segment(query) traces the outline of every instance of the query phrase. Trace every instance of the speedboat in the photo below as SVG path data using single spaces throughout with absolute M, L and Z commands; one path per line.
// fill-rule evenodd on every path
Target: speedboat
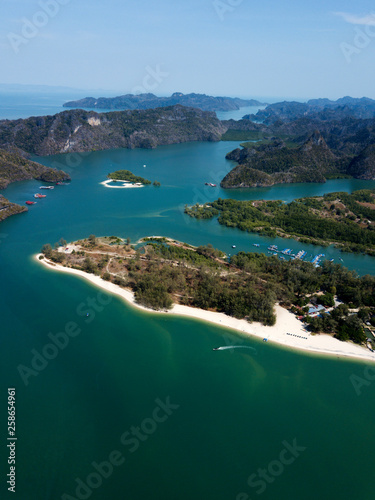
M 213 348 L 213 351 L 220 350 L 220 348 Z
M 29 201 L 24 202 L 28 205 L 32 205 L 37 203 L 38 202 Z

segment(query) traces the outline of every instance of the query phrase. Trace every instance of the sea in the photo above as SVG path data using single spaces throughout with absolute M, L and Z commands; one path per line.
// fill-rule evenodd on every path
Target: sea
M 15 498 L 22 500 L 252 500 L 258 498 L 266 500 L 370 500 L 375 498 L 372 481 L 375 452 L 375 434 L 371 431 L 375 407 L 375 367 L 359 361 L 308 354 L 268 343 L 202 321 L 137 310 L 119 298 L 106 293 L 79 277 L 46 269 L 33 258 L 45 242 L 53 244 L 63 238 L 69 242 L 92 234 L 128 237 L 135 243 L 143 236 L 163 235 L 195 245 L 211 244 L 229 254 L 243 250 L 268 252 L 270 243 L 315 255 L 322 253 L 362 275 L 375 273 L 375 259 L 286 240 L 265 238 L 218 225 L 217 220 L 201 221 L 188 218 L 183 212 L 185 204 L 209 202 L 219 198 L 284 200 L 375 186 L 375 181 L 331 180 L 324 184 L 295 184 L 227 192 L 219 187 L 220 180 L 235 164 L 225 159 L 226 153 L 239 146 L 239 142 L 194 142 L 148 149 L 116 150 L 38 158 L 41 163 L 68 171 L 73 179 L 69 186 L 57 186 L 27 212 L 10 218 L 0 224 L 0 437 L 0 499 Z M 0 117 L 10 119 L 58 112 L 68 96 L 0 93 Z M 100 184 L 109 172 L 122 168 L 161 183 L 161 188 L 109 189 Z M 23 204 L 39 190 L 40 182 L 32 180 L 12 184 L 1 193 L 13 202 Z M 218 345 L 238 348 L 213 351 Z M 15 494 L 9 490 L 15 480 Z M 239 115 L 229 112 L 227 118 Z

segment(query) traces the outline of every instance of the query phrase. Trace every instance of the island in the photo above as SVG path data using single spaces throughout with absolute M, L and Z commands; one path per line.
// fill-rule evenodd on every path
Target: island
M 342 251 L 362 253 L 375 256 L 375 190 L 356 190 L 351 194 L 340 192 L 330 193 L 320 197 L 308 197 L 295 200 L 289 203 L 285 203 L 281 200 L 273 201 L 258 200 L 254 201 L 241 201 L 230 199 L 221 199 L 202 205 L 185 206 L 185 212 L 188 216 L 199 219 L 209 219 L 217 216 L 220 224 L 238 229 L 271 237 L 293 238 L 303 243 L 325 246 L 333 244 Z
M 127 188 L 142 187 L 145 185 L 150 185 L 152 182 L 140 176 L 136 176 L 131 172 L 127 170 L 118 170 L 118 171 L 111 173 L 106 177 L 109 179 L 101 183 L 103 185 L 110 188 Z M 152 183 L 154 187 L 159 187 L 162 185 L 156 180 Z M 122 185 L 112 185 L 118 182 Z
M 266 104 L 254 99 L 245 99 L 226 97 L 215 97 L 197 93 L 184 94 L 180 92 L 175 92 L 169 97 L 159 97 L 151 93 L 136 94 L 128 94 L 111 98 L 98 97 L 100 98 L 88 97 L 74 101 L 64 103 L 64 107 L 114 110 L 137 109 L 151 109 L 176 105 L 176 104 L 200 109 L 206 111 L 224 111 L 237 110 L 243 107 L 252 106 L 265 106 Z
M 374 348 L 375 306 L 373 299 L 375 288 L 375 277 L 369 276 L 361 277 L 338 264 L 324 262 L 320 268 L 298 259 L 287 262 L 263 254 L 240 252 L 229 259 L 221 252 L 210 245 L 197 247 L 164 237 L 143 238 L 136 246 L 130 244 L 130 240 L 114 236 L 108 237 L 97 237 L 91 234 L 88 238 L 68 244 L 64 241 L 54 250 L 50 244 L 46 244 L 35 258 L 50 269 L 67 272 L 80 276 L 142 308 L 200 318 L 256 336 L 268 341 L 299 349 L 339 356 L 347 356 L 375 360 Z
M 108 174 L 108 179 L 122 181 L 132 183 L 140 183 L 146 185 L 152 184 L 150 183 L 152 182 L 140 176 L 136 176 L 131 172 L 127 170 L 119 170 L 112 173 Z

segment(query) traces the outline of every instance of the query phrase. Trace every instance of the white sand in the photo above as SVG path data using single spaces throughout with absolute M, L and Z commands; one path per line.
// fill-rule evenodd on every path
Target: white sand
M 134 184 L 127 181 L 117 181 L 115 182 L 120 182 L 124 183 L 122 185 L 110 186 L 109 184 L 114 181 L 111 179 L 99 183 L 102 185 L 103 185 L 108 188 L 115 188 L 119 189 L 128 188 L 139 188 L 144 187 L 144 185 L 139 183 Z
M 135 303 L 134 294 L 130 291 L 102 279 L 98 276 L 74 269 L 68 268 L 44 259 L 39 260 L 39 254 L 34 257 L 41 263 L 50 269 L 77 275 L 104 289 L 108 292 L 119 296 L 135 307 L 144 311 L 155 313 L 185 316 L 210 322 L 220 326 L 236 330 L 262 339 L 267 338 L 269 342 L 279 344 L 290 348 L 338 357 L 345 357 L 375 361 L 375 354 L 365 348 L 349 342 L 342 342 L 328 335 L 311 335 L 305 331 L 302 324 L 294 314 L 278 305 L 274 308 L 278 319 L 273 327 L 265 326 L 259 323 L 250 323 L 245 320 L 239 320 L 222 313 L 213 312 L 176 304 L 168 311 L 153 311 Z

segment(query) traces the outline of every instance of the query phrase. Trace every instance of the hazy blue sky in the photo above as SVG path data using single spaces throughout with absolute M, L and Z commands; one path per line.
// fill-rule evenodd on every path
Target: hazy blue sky
M 87 89 L 109 89 L 124 93 L 150 91 L 158 95 L 165 95 L 174 91 L 207 93 L 217 95 L 294 97 L 298 98 L 323 97 L 337 98 L 346 95 L 375 97 L 375 4 L 366 0 L 316 0 L 309 2 L 298 0 L 267 0 L 263 2 L 248 0 L 158 0 L 0 0 L 0 56 L 1 70 L 0 83 L 16 83 L 58 85 Z

